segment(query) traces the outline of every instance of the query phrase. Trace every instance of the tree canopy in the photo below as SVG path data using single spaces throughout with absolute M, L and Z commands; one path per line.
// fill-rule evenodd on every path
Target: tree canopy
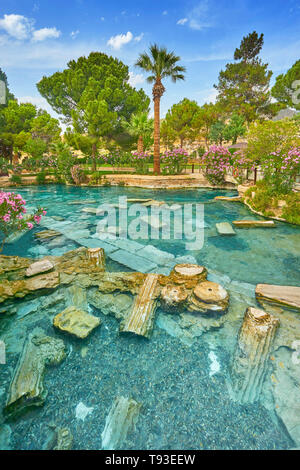
M 183 146 L 185 140 L 193 140 L 195 136 L 195 132 L 192 126 L 193 119 L 199 111 L 199 107 L 196 101 L 192 101 L 186 98 L 178 103 L 173 105 L 166 115 L 166 120 L 168 124 L 173 130 L 175 134 L 176 138 L 180 139 L 181 147 Z
M 249 123 L 261 117 L 265 118 L 274 114 L 277 108 L 271 104 L 269 88 L 270 80 L 272 76 L 272 72 L 268 70 L 268 64 L 264 64 L 258 56 L 263 46 L 263 34 L 259 36 L 255 31 L 242 39 L 240 47 L 235 50 L 234 56 L 235 62 L 227 64 L 225 70 L 220 71 L 218 85 L 214 85 L 218 92 L 217 101 L 226 113 L 236 113 L 244 116 L 247 122 Z
M 272 96 L 280 103 L 293 108 L 300 110 L 300 60 L 298 60 L 287 72 L 286 74 L 282 74 L 276 77 L 276 82 L 271 91 Z

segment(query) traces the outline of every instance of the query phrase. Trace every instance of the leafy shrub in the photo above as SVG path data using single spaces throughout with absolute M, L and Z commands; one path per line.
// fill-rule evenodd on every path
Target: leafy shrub
M 206 167 L 206 176 L 209 182 L 214 185 L 220 185 L 225 183 L 225 177 L 226 173 L 231 166 L 231 155 L 227 148 L 220 146 L 213 145 L 203 156 L 201 160 L 202 164 Z
M 14 184 L 22 184 L 22 177 L 18 174 L 12 174 L 10 178 L 10 182 Z
M 147 174 L 149 170 L 148 166 L 149 160 L 149 155 L 145 152 L 133 152 L 131 158 L 131 163 L 135 168 L 137 173 L 140 174 Z
M 181 148 L 177 148 L 166 152 L 161 156 L 161 166 L 163 174 L 181 174 L 188 162 L 188 152 Z
M 37 184 L 44 184 L 46 180 L 46 174 L 45 172 L 41 172 L 36 175 L 36 180 Z
M 71 167 L 71 175 L 73 182 L 77 185 L 79 185 L 85 182 L 86 182 L 86 176 L 84 170 L 78 165 L 73 165 L 75 166 Z

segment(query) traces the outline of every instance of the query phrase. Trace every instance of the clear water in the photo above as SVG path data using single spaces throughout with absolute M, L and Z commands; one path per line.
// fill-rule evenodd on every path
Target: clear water
M 213 202 L 216 195 L 235 195 L 236 192 L 200 190 L 152 190 L 129 188 L 83 188 L 48 186 L 44 187 L 23 188 L 19 191 L 31 207 L 38 203 L 47 209 L 49 216 L 62 216 L 95 232 L 97 218 L 93 215 L 81 213 L 81 205 L 67 205 L 69 201 L 96 199 L 97 203 L 83 205 L 95 207 L 103 202 L 117 202 L 120 195 L 125 195 L 129 198 L 152 198 L 170 203 L 183 202 L 203 202 L 205 206 L 205 244 L 201 251 L 185 252 L 184 241 L 150 241 L 153 245 L 179 256 L 191 253 L 200 265 L 205 265 L 213 276 L 230 290 L 231 298 L 229 311 L 223 328 L 209 331 L 187 343 L 183 336 L 163 326 L 164 312 L 158 310 L 156 323 L 151 340 L 118 335 L 119 323 L 114 317 L 105 315 L 98 309 L 92 308 L 94 314 L 101 318 L 103 324 L 86 339 L 80 341 L 54 331 L 51 319 L 63 309 L 64 295 L 62 288 L 49 296 L 38 298 L 39 305 L 32 308 L 33 300 L 21 300 L 17 302 L 18 314 L 0 320 L 0 336 L 7 343 L 7 366 L 0 366 L 0 408 L 4 406 L 9 385 L 25 338 L 34 327 L 42 327 L 48 335 L 63 337 L 69 355 L 59 366 L 47 369 L 44 381 L 48 394 L 45 405 L 27 413 L 9 425 L 12 433 L 10 446 L 15 449 L 43 449 L 49 436 L 49 424 L 53 423 L 60 427 L 68 427 L 74 435 L 74 449 L 101 449 L 101 435 L 108 412 L 115 398 L 120 395 L 131 397 L 143 404 L 136 428 L 129 433 L 122 449 L 287 449 L 294 445 L 283 426 L 272 411 L 272 403 L 240 405 L 232 401 L 226 386 L 237 336 L 246 307 L 255 304 L 253 285 L 260 282 L 279 284 L 299 285 L 300 228 L 281 223 L 274 229 L 237 230 L 236 237 L 218 237 L 215 227 L 216 223 L 245 218 L 258 218 L 239 203 Z M 59 255 L 79 246 L 74 242 L 63 238 L 42 243 L 34 241 L 34 231 L 26 234 L 17 242 L 6 247 L 3 254 L 35 257 L 50 254 Z M 94 410 L 84 421 L 76 419 L 75 410 L 80 401 Z M 125 270 L 114 262 L 107 265 L 110 270 Z

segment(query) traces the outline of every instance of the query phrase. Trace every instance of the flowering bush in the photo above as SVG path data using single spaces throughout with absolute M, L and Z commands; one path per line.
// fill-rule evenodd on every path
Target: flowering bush
M 161 157 L 161 161 L 162 171 L 163 174 L 179 174 L 182 172 L 188 161 L 188 154 L 185 150 L 181 148 L 177 148 L 170 151 L 166 151 Z
M 148 164 L 150 159 L 150 155 L 148 153 L 144 152 L 133 152 L 132 155 L 132 163 L 135 168 L 137 173 L 144 174 L 148 173 Z
M 206 176 L 208 180 L 211 184 L 216 185 L 223 184 L 225 181 L 225 176 L 227 171 L 231 168 L 232 156 L 228 149 L 221 146 L 214 145 L 202 156 L 201 161 L 202 165 L 206 167 Z
M 254 171 L 255 167 L 253 161 L 244 154 L 243 151 L 239 150 L 232 154 L 230 161 L 232 170 L 232 174 L 236 181 L 240 184 L 241 184 L 246 180 L 246 176 L 247 174 L 245 170 Z
M 300 174 L 300 147 L 294 147 L 287 152 L 279 151 L 271 153 L 269 157 L 264 159 L 261 163 L 261 168 L 264 173 L 264 178 L 269 185 L 278 192 L 286 193 L 292 190 L 293 184 L 296 176 Z
M 86 180 L 86 176 L 83 169 L 78 165 L 75 165 L 71 167 L 71 175 L 72 179 L 75 183 L 77 185 L 84 183 Z
M 0 244 L 0 254 L 2 250 L 7 237 L 13 233 L 32 229 L 34 225 L 40 222 L 42 215 L 46 215 L 46 211 L 40 208 L 33 215 L 27 216 L 26 215 L 25 201 L 20 194 L 16 194 L 13 192 L 0 192 L 0 232 L 2 240 Z

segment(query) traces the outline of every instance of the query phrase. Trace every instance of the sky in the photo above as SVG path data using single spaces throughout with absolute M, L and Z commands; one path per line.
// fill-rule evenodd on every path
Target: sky
M 171 106 L 186 97 L 197 101 L 200 105 L 214 100 L 217 95 L 213 85 L 217 83 L 220 70 L 233 59 L 234 49 L 240 45 L 242 37 L 255 30 L 259 33 L 264 33 L 265 41 L 261 56 L 273 72 L 272 83 L 277 75 L 287 71 L 300 57 L 300 0 L 173 0 L 104 1 L 99 0 L 0 0 L 0 68 L 6 72 L 11 90 L 21 102 L 31 102 L 55 115 L 48 104 L 39 94 L 36 84 L 40 79 L 66 67 L 68 61 L 95 51 L 101 51 L 118 58 L 130 67 L 130 84 L 142 89 L 151 97 L 151 86 L 146 83 L 146 74 L 133 66 L 139 54 L 147 49 L 152 42 L 165 46 L 181 57 L 181 64 L 187 68 L 185 81 L 174 84 L 170 80 L 165 81 L 166 92 L 162 99 L 161 112 L 163 117 Z

